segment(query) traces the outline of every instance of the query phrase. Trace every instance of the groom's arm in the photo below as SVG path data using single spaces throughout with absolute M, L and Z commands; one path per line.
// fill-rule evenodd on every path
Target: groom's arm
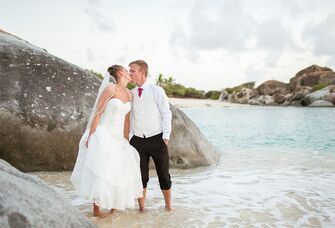
M 167 96 L 165 92 L 162 87 L 156 86 L 155 87 L 154 94 L 156 103 L 161 115 L 162 120 L 163 136 L 163 138 L 167 145 L 167 143 L 170 137 L 171 132 L 171 128 L 172 114 L 170 108 L 170 104 L 169 104 Z

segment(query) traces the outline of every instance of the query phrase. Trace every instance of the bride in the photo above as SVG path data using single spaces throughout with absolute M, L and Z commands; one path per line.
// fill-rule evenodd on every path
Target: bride
M 90 117 L 88 123 L 87 128 L 79 143 L 79 150 L 77 160 L 71 178 L 73 184 L 79 195 L 89 200 L 93 201 L 93 212 L 94 216 L 101 216 L 100 212 L 100 208 L 105 208 L 109 209 L 113 212 L 117 209 L 123 210 L 127 207 L 133 207 L 136 199 L 141 198 L 143 189 L 141 178 L 139 158 L 138 152 L 128 143 L 129 121 L 129 112 L 131 108 L 131 103 L 132 95 L 126 87 L 128 83 L 131 79 L 127 70 L 123 67 L 119 65 L 114 65 L 108 69 L 109 74 L 116 79 L 116 84 L 109 83 L 109 75 L 105 77 L 99 89 L 98 95 Z

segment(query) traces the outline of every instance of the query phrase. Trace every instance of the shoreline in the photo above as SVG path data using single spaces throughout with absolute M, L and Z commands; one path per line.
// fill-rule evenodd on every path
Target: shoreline
M 225 101 L 221 101 L 208 99 L 204 99 L 184 98 L 172 98 L 168 97 L 169 102 L 173 105 L 178 108 L 195 108 L 214 107 L 236 107 L 251 106 L 247 104 L 245 104 L 232 103 Z

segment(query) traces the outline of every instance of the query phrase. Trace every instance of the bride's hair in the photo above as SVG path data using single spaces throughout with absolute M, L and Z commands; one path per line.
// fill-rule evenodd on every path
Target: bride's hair
M 118 72 L 126 68 L 122 67 L 124 66 L 118 65 L 112 65 L 112 66 L 107 69 L 107 70 L 111 76 L 113 76 L 116 80 L 117 82 L 119 79 L 119 77 Z

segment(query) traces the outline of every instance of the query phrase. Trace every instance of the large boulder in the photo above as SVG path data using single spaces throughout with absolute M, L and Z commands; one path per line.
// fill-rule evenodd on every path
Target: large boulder
M 19 171 L 3 160 L 0 159 L 0 227 L 5 228 L 11 228 L 48 227 L 52 228 L 65 227 L 97 227 L 92 223 L 90 221 L 68 202 L 60 196 L 61 195 L 48 186 L 45 182 L 34 176 L 23 173 Z
M 173 115 L 172 126 L 171 142 L 168 147 L 169 148 L 170 162 L 171 167 L 188 168 L 201 166 L 208 165 L 212 164 L 217 161 L 218 157 L 215 150 L 211 144 L 201 132 L 197 126 L 189 119 L 185 113 L 171 105 L 171 110 Z
M 260 85 L 257 89 L 260 95 L 272 95 L 276 93 L 280 93 L 284 95 L 285 95 L 291 92 L 290 85 L 286 83 L 285 83 L 275 80 L 268 80 Z
M 309 107 L 334 107 L 334 105 L 330 102 L 322 100 L 317 100 L 313 102 L 313 103 L 308 106 Z
M 78 144 L 81 137 L 96 96 L 101 80 L 89 72 L 48 53 L 44 50 L 6 32 L 0 31 L 0 134 L 1 138 L 0 145 L 0 158 L 9 162 L 17 168 L 24 171 L 45 171 L 72 170 L 75 162 L 78 150 Z M 172 133 L 170 146 L 171 160 L 171 167 L 190 167 L 208 164 L 212 164 L 216 155 L 209 142 L 205 143 L 206 139 L 198 140 L 203 137 L 198 130 L 184 137 L 185 131 L 178 131 L 194 125 L 191 120 L 183 118 L 175 122 Z M 180 110 L 172 108 L 174 118 L 179 115 Z M 178 142 L 180 138 L 186 139 L 182 144 Z M 194 157 L 195 154 L 203 154 L 203 156 Z M 188 147 L 184 145 L 193 145 Z
M 225 90 L 223 90 L 220 95 L 219 99 L 217 100 L 222 101 L 223 101 L 227 99 L 228 99 L 229 93 Z
M 275 103 L 280 104 L 284 103 L 285 99 L 286 101 L 286 96 L 280 93 L 277 93 L 273 95 L 273 99 Z
M 302 105 L 307 106 L 311 105 L 313 103 L 318 100 L 323 100 L 328 102 L 332 102 L 334 101 L 335 93 L 335 85 L 331 85 L 329 86 L 324 88 L 320 90 L 315 91 L 305 96 L 301 102 Z
M 0 108 L 0 158 L 4 159 L 12 164 L 17 168 L 24 171 L 57 170 L 72 170 L 77 154 L 78 144 L 89 113 L 96 96 L 96 92 L 100 84 L 100 80 L 92 74 L 49 53 L 45 50 L 7 33 L 0 31 Z
M 317 65 L 313 65 L 311 66 L 298 72 L 294 77 L 290 79 L 290 84 L 293 91 L 295 91 L 298 87 L 305 86 L 311 87 L 315 86 L 319 84 L 327 84 L 325 85 L 335 84 L 335 75 L 331 68 L 325 67 L 321 67 Z
M 331 85 L 335 85 L 335 72 L 326 72 L 326 73 L 321 75 L 320 78 L 319 84 Z
M 295 90 L 293 95 L 290 100 L 290 101 L 301 100 L 307 95 L 311 93 L 312 92 L 312 88 L 308 86 L 297 86 Z

